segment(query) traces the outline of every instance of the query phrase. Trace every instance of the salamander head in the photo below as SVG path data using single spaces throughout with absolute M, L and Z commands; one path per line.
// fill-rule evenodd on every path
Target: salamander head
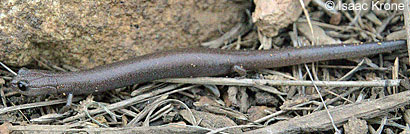
M 57 82 L 56 84 L 55 80 L 50 77 L 52 73 L 52 72 L 40 70 L 30 70 L 25 68 L 21 68 L 18 72 L 16 76 L 12 79 L 11 84 L 11 88 L 16 91 L 24 95 L 31 96 L 43 95 L 48 94 L 53 94 L 57 92 L 56 88 Z

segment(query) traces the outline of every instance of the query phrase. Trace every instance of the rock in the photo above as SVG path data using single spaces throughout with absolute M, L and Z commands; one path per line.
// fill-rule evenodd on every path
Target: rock
M 297 27 L 300 32 L 311 41 L 315 42 L 317 44 L 337 44 L 341 43 L 341 42 L 334 39 L 326 34 L 325 30 L 320 27 L 316 25 L 312 25 L 312 27 L 314 35 L 312 35 L 312 31 L 309 26 L 308 23 L 297 23 Z
M 237 126 L 237 124 L 232 120 L 227 117 L 219 115 L 211 114 L 213 113 L 204 112 L 193 110 L 191 109 L 192 112 L 196 120 L 196 121 L 200 121 L 199 126 L 203 126 L 202 127 L 214 129 L 228 127 L 233 126 Z M 180 113 L 183 118 L 192 124 L 193 122 L 191 117 L 193 116 L 186 110 L 181 110 Z M 234 129 L 228 129 L 227 131 L 223 131 L 223 132 L 234 133 L 242 133 L 242 131 L 240 128 L 236 128 Z
M 200 98 L 197 103 L 201 105 L 208 105 L 217 106 L 221 106 L 220 102 L 217 102 L 219 101 L 215 98 L 207 96 L 200 96 Z
M 406 30 L 399 30 L 401 31 L 396 31 L 391 33 L 386 36 L 386 40 L 397 40 L 406 39 Z
M 349 119 L 347 123 L 343 125 L 344 130 L 346 134 L 367 134 L 368 130 L 367 122 L 365 120 L 361 120 L 354 117 L 353 117 Z
M 277 106 L 279 102 L 279 100 L 278 99 L 274 97 L 275 96 L 267 92 L 263 92 L 263 91 L 261 92 L 257 92 L 255 95 L 255 101 L 257 105 L 262 105 Z
M 218 30 L 227 31 L 243 20 L 244 16 L 243 10 L 251 5 L 248 1 L 237 2 L 225 0 L 221 1 L 209 0 L 198 1 L 194 0 L 178 0 L 170 1 L 166 0 L 148 1 L 113 1 L 83 0 L 65 1 L 61 0 L 45 1 L 32 1 L 28 0 L 16 1 L 6 1 L 0 1 L 0 49 L 0 60 L 12 66 L 23 66 L 33 62 L 34 58 L 44 58 L 52 63 L 57 65 L 66 64 L 80 68 L 90 68 L 99 65 L 105 64 L 164 49 L 193 46 L 199 46 L 199 43 L 215 39 L 222 35 Z
M 0 133 L 4 134 L 8 134 L 12 131 L 10 131 L 10 127 L 12 127 L 12 124 L 8 122 L 6 122 L 1 125 L 0 126 Z
M 254 13 L 252 14 L 252 18 L 258 28 L 258 30 L 262 32 L 265 36 L 269 37 L 273 37 L 277 35 L 280 29 L 284 28 L 291 24 L 298 19 L 302 12 L 302 8 L 300 2 L 299 4 L 299 0 L 254 0 L 254 2 L 256 6 Z M 303 0 L 305 5 L 309 4 L 310 0 Z
M 276 110 L 269 108 L 265 106 L 252 106 L 248 109 L 247 113 L 249 114 L 249 120 L 251 121 L 255 121 L 264 117 L 268 115 L 268 113 L 264 111 L 267 110 L 273 111 L 275 112 Z

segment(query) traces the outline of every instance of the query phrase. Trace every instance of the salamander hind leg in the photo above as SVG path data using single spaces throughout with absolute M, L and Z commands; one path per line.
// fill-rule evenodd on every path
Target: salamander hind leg
M 241 77 L 245 77 L 247 74 L 247 70 L 243 68 L 243 67 L 238 65 L 234 65 L 232 68 L 232 70 L 239 74 Z

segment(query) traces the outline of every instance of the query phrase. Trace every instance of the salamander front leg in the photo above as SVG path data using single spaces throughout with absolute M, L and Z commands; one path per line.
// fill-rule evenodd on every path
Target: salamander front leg
M 72 106 L 73 94 L 72 93 L 68 93 L 67 96 L 67 101 L 65 106 L 59 110 L 59 113 L 64 113 L 68 111 L 71 107 Z
M 71 106 L 72 104 L 73 94 L 72 93 L 68 93 L 67 97 L 67 101 L 66 106 Z

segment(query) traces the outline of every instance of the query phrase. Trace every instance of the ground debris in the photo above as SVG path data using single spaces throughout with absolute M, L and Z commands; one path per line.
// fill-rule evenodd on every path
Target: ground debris
M 333 117 L 335 121 L 336 125 L 340 125 L 346 122 L 349 118 L 354 117 L 366 119 L 372 118 L 386 113 L 395 109 L 396 108 L 406 105 L 410 102 L 410 91 L 407 91 L 395 94 L 378 99 L 366 102 L 344 105 L 330 109 L 329 110 Z M 251 131 L 246 132 L 247 134 L 260 133 L 279 134 L 290 133 L 313 132 L 318 130 L 322 131 L 331 129 L 331 123 L 325 110 L 317 112 L 307 115 L 293 118 L 285 121 L 281 121 L 267 127 Z

